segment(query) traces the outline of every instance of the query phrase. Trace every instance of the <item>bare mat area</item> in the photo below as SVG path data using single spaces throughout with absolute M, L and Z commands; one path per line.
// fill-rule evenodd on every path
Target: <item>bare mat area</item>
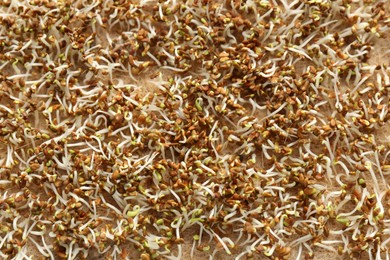
M 58 1 L 40 0 L 0 0 L 0 259 L 327 259 L 390 259 L 390 131 L 389 127 L 390 53 L 390 1 L 352 0 L 182 0 L 139 1 L 109 0 Z

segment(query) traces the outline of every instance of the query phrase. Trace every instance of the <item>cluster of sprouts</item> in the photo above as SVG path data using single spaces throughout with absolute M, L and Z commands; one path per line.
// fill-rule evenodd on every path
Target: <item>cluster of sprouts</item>
M 390 20 L 386 13 L 387 1 L 355 0 L 89 0 L 1 0 L 0 5 L 0 199 L 0 259 L 66 259 L 86 259 L 97 254 L 105 259 L 148 259 L 215 258 L 231 255 L 237 259 L 264 257 L 272 259 L 314 259 L 318 251 L 325 250 L 338 255 L 368 259 L 390 259 L 390 173 L 389 110 L 390 66 L 372 59 L 375 42 L 389 34 Z

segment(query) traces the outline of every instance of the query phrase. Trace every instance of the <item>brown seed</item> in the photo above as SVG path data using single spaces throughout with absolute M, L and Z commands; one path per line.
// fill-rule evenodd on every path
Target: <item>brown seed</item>
M 306 188 L 305 187 L 304 193 L 307 195 L 312 195 L 316 193 L 318 191 L 314 188 L 308 188 L 310 187 Z
M 40 165 L 39 163 L 34 163 L 30 164 L 30 167 L 32 171 L 35 171 L 39 169 Z
M 141 258 L 140 256 L 141 260 L 150 260 L 150 255 L 146 253 L 141 254 Z
M 122 113 L 116 113 L 115 117 L 114 115 L 114 119 L 113 121 L 114 125 L 117 125 L 123 122 L 124 117 Z

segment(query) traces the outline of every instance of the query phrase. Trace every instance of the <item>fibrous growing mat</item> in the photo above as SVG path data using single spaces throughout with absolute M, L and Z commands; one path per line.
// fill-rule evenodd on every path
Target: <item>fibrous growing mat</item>
M 336 257 L 371 259 L 389 259 L 390 236 L 389 63 L 389 2 L 364 0 L 224 0 L 96 1 L 0 0 L 0 259 L 232 259 L 313 259 Z

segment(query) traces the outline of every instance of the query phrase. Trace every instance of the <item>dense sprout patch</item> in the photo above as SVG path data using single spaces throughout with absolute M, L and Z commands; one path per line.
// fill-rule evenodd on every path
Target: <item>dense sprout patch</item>
M 386 14 L 386 1 L 350 0 L 305 0 L 147 1 L 39 1 L 2 0 L 0 16 L 0 165 L 0 258 L 27 258 L 84 259 L 98 255 L 107 259 L 179 259 L 185 254 L 195 258 L 216 257 L 228 254 L 238 258 L 267 257 L 272 259 L 315 258 L 317 252 L 324 249 L 339 255 L 377 259 L 388 257 L 390 236 L 389 185 L 389 83 L 388 52 L 381 53 L 382 63 L 372 58 L 374 44 L 389 33 L 390 20 Z

